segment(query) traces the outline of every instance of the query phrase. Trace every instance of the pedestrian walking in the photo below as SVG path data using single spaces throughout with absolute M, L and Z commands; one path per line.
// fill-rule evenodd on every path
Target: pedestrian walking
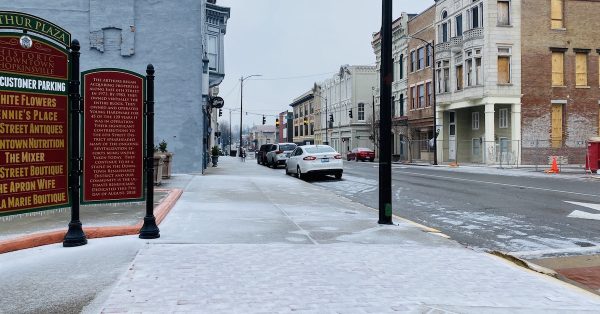
M 242 162 L 245 162 L 246 154 L 245 150 L 242 148 L 240 148 L 240 155 Z

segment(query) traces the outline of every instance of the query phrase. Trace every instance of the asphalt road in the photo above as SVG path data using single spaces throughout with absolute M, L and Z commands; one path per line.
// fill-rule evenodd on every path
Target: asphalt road
M 490 169 L 488 173 L 478 173 L 486 170 L 482 168 L 473 173 L 460 169 L 393 165 L 393 203 L 394 213 L 400 216 L 440 230 L 462 244 L 477 249 L 510 252 L 518 256 L 555 256 L 600 250 L 600 180 L 587 178 L 583 175 L 553 176 L 525 171 L 519 171 Z M 313 183 L 368 206 L 378 209 L 378 163 L 345 162 L 344 178 L 340 181 L 329 179 L 312 181 Z M 582 216 L 595 219 L 573 218 L 568 215 Z

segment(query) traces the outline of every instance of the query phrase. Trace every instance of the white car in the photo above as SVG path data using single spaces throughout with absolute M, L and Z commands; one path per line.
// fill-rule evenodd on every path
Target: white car
M 330 146 L 326 145 L 309 145 L 305 146 L 299 146 L 292 152 L 286 163 L 286 174 L 290 175 L 294 174 L 299 178 L 303 179 L 310 175 L 334 175 L 336 179 L 341 179 L 343 172 L 343 165 L 342 156 Z
M 280 144 L 275 144 L 271 151 L 266 154 L 267 165 L 268 167 L 277 168 L 281 165 L 285 165 L 287 159 L 288 159 L 292 152 L 297 146 L 296 144 L 292 143 L 278 143 Z

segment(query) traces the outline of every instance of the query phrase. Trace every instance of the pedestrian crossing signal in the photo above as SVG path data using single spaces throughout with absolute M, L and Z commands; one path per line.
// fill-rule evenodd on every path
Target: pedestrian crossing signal
M 263 117 L 262 124 L 265 125 L 266 123 L 266 119 L 264 115 Z
M 218 116 L 221 117 L 222 115 L 222 109 L 219 109 L 219 111 Z
M 330 114 L 329 116 L 329 120 L 330 122 L 334 122 L 333 114 Z
M 351 118 L 353 118 L 353 113 L 351 108 L 349 111 L 349 118 L 353 119 Z

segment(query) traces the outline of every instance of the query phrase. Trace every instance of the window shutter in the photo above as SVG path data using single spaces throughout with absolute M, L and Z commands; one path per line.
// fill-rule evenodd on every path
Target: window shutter
M 498 83 L 501 84 L 506 84 L 510 83 L 510 68 L 509 57 L 503 56 L 499 56 L 498 59 Z
M 587 86 L 587 54 L 585 53 L 576 53 L 576 86 Z
M 564 86 L 564 53 L 562 52 L 552 52 L 552 85 L 555 86 Z
M 562 146 L 563 126 L 563 105 L 559 104 L 553 104 L 552 107 L 552 121 L 551 119 L 552 127 L 551 139 L 552 143 L 552 148 L 559 148 Z

